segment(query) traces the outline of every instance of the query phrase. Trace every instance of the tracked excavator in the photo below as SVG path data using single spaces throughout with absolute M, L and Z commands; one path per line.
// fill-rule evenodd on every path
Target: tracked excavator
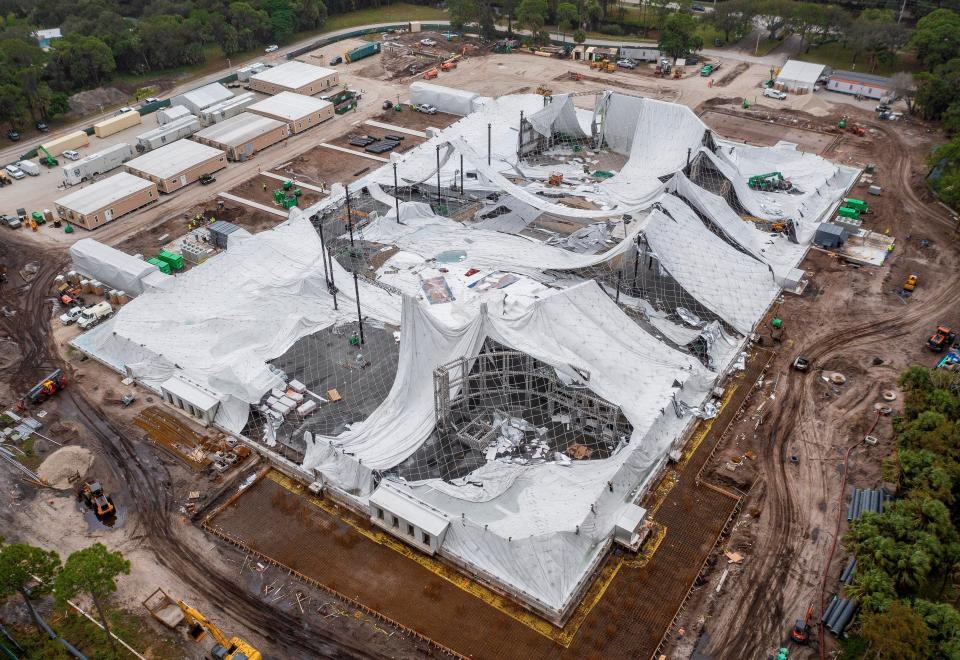
M 235 636 L 229 639 L 211 622 L 197 610 L 182 601 L 178 601 L 178 605 L 183 613 L 187 623 L 189 636 L 195 641 L 201 641 L 209 631 L 215 642 L 210 652 L 210 659 L 215 660 L 262 660 L 262 654 L 247 642 Z

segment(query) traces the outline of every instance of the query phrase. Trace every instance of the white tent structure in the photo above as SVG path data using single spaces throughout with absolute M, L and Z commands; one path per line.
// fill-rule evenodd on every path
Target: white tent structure
M 343 502 L 369 512 L 383 529 L 463 567 L 551 621 L 561 623 L 573 608 L 614 537 L 636 538 L 635 529 L 618 529 L 618 521 L 643 519 L 635 505 L 698 416 L 710 416 L 712 386 L 736 363 L 743 345 L 805 253 L 816 224 L 839 202 L 857 173 L 781 143 L 769 149 L 724 142 L 684 106 L 604 92 L 593 111 L 577 107 L 571 98 L 516 95 L 486 101 L 441 133 L 396 159 L 398 188 L 392 162 L 350 185 L 352 199 L 368 201 L 364 222 L 349 228 L 332 220 L 345 199 L 342 185 L 311 209 L 292 209 L 288 221 L 269 231 L 232 241 L 227 250 L 177 278 L 170 290 L 149 290 L 74 345 L 155 389 L 178 374 L 217 395 L 216 424 L 271 451 L 281 424 L 289 424 L 304 442 L 298 470 Z M 492 432 L 462 451 L 474 462 L 456 462 L 445 449 L 440 408 L 469 394 L 466 378 L 495 354 L 533 366 L 530 372 L 568 398 L 586 398 L 610 413 L 610 424 L 598 424 L 594 450 L 557 440 L 576 419 L 544 409 L 537 424 L 498 411 L 509 383 L 485 393 Z M 320 334 L 322 343 L 303 349 L 308 361 L 326 346 L 341 346 L 345 358 L 317 367 L 316 383 L 364 379 L 369 357 L 390 367 L 381 396 L 360 415 L 314 394 L 319 412 L 344 410 L 340 423 L 324 426 L 290 412 L 282 397 L 303 393 L 298 373 L 282 373 L 274 363 L 290 349 Z M 407 191 L 436 187 L 436 180 L 466 201 L 506 196 L 521 203 L 526 219 L 543 213 L 603 236 L 601 249 L 577 252 L 571 244 L 457 220 Z M 346 344 L 358 307 L 369 328 L 383 328 L 391 349 Z M 624 166 L 603 181 L 583 173 L 585 160 L 601 148 L 622 155 Z M 778 170 L 795 182 L 792 194 L 752 191 L 745 182 L 753 173 Z M 355 240 L 383 258 L 364 265 L 356 279 L 332 255 L 329 241 L 338 241 L 346 255 L 362 254 Z M 541 142 L 553 161 L 546 166 L 518 157 L 520 133 Z M 381 514 L 416 523 L 419 536 L 407 538 Z M 562 194 L 544 182 L 553 170 L 565 174 Z M 503 443 L 536 434 L 521 455 Z M 325 252 L 314 226 L 328 220 Z M 772 233 L 757 223 L 783 223 L 790 231 Z M 268 421 L 255 433 L 246 431 L 257 414 Z

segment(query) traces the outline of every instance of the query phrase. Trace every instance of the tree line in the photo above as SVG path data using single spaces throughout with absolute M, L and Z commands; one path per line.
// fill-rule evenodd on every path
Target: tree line
M 851 524 L 843 544 L 858 559 L 854 583 L 845 589 L 847 596 L 858 600 L 863 611 L 859 628 L 854 631 L 862 647 L 850 657 L 929 658 L 960 658 L 960 591 L 957 586 L 960 575 L 960 405 L 955 374 L 915 366 L 903 373 L 897 383 L 905 394 L 904 414 L 895 420 L 896 452 L 883 463 L 887 478 L 897 484 L 897 497 L 882 514 L 868 513 Z

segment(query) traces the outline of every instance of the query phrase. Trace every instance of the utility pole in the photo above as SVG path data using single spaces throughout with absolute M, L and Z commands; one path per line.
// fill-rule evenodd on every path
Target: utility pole
M 329 290 L 330 282 L 327 265 L 327 261 L 324 237 L 323 232 L 322 219 L 319 222 L 319 235 L 321 243 L 321 257 L 322 257 L 325 281 Z M 315 215 L 311 219 L 316 219 L 319 217 Z
M 349 233 L 351 247 L 355 246 L 354 245 L 353 228 L 352 215 L 350 201 L 349 187 L 346 185 L 346 200 L 347 222 Z
M 328 291 L 333 297 L 334 310 L 338 310 L 337 291 L 334 281 L 332 261 L 332 256 L 325 246 L 323 230 L 322 218 L 319 223 L 319 233 L 321 241 L 321 254 L 324 264 L 324 270 Z M 328 271 L 327 259 L 330 258 L 329 271 L 329 278 Z
M 400 224 L 399 190 L 398 186 L 397 165 L 395 161 L 393 164 L 394 186 L 395 207 L 396 213 L 396 222 Z
M 521 157 L 523 134 L 524 112 L 522 109 L 520 112 L 520 121 L 518 135 L 518 141 L 517 154 L 518 162 L 520 161 Z
M 437 211 L 440 212 L 439 208 L 442 204 L 441 191 L 441 184 L 440 171 L 441 167 L 440 162 L 440 146 L 439 143 L 436 147 L 437 176 L 437 203 L 438 207 Z
M 355 288 L 355 292 L 357 311 L 359 328 L 360 340 L 361 345 L 365 344 L 363 323 L 359 298 L 358 275 L 354 270 L 353 276 Z
M 463 155 L 461 152 L 460 157 L 460 179 L 461 177 L 460 186 L 460 195 L 462 198 L 464 191 L 464 170 Z
M 491 164 L 491 150 L 492 140 L 491 136 L 492 130 L 492 124 L 488 122 L 488 166 L 492 165 Z

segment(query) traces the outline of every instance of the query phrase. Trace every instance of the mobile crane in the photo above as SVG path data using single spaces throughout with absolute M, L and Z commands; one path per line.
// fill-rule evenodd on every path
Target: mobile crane
M 216 641 L 210 652 L 210 657 L 214 660 L 262 660 L 262 654 L 251 645 L 243 640 L 235 636 L 228 640 L 220 630 L 202 614 L 181 600 L 178 605 L 183 613 L 188 625 L 188 635 L 195 641 L 199 641 L 209 632 Z

